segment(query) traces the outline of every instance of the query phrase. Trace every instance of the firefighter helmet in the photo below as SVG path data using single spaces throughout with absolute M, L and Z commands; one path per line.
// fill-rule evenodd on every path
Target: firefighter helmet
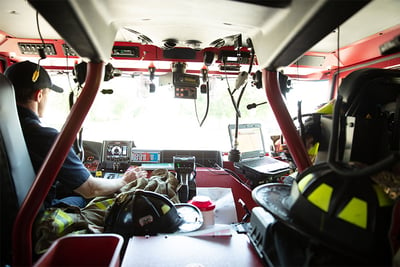
M 199 216 L 195 218 L 192 217 L 188 219 L 187 216 L 180 216 L 177 207 L 169 199 L 162 195 L 151 191 L 137 190 L 130 194 L 120 203 L 116 202 L 111 208 L 106 218 L 105 225 L 105 232 L 110 232 L 119 234 L 125 237 L 149 235 L 155 235 L 159 233 L 173 233 L 180 230 L 185 231 L 184 229 L 195 230 L 201 227 L 202 221 L 201 213 L 197 208 L 191 205 L 192 214 L 195 213 Z M 185 213 L 187 213 L 187 207 L 185 207 Z
M 291 185 L 279 184 L 264 184 L 253 190 L 253 199 L 278 219 L 310 240 L 316 241 L 334 251 L 338 252 L 346 258 L 352 258 L 357 262 L 378 264 L 390 260 L 390 249 L 388 235 L 391 217 L 392 202 L 384 192 L 368 177 L 348 177 L 334 173 L 326 163 L 312 166 L 300 175 L 296 182 Z

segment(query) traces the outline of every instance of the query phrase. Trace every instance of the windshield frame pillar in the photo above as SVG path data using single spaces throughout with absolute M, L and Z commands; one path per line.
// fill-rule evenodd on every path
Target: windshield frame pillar
M 32 228 L 36 217 L 51 187 L 55 180 L 58 173 L 62 166 L 64 161 L 74 142 L 85 118 L 97 94 L 101 82 L 103 78 L 104 66 L 104 62 L 96 63 L 89 62 L 86 81 L 81 93 L 67 118 L 65 123 L 42 165 L 38 172 L 35 180 L 20 208 L 15 221 L 12 234 L 13 266 L 32 266 Z
M 262 75 L 263 85 L 270 105 L 274 113 L 281 130 L 286 142 L 290 153 L 297 167 L 299 173 L 303 171 L 307 168 L 311 166 L 312 164 L 305 147 L 299 135 L 292 119 L 283 100 L 278 80 L 278 72 L 274 71 L 270 71 L 266 69 L 262 69 Z

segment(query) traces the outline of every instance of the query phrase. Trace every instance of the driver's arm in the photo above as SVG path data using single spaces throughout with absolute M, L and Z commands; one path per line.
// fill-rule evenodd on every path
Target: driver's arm
M 119 179 L 107 179 L 94 177 L 90 175 L 88 179 L 80 186 L 74 190 L 77 194 L 78 193 L 87 199 L 99 196 L 103 196 L 111 194 L 117 191 L 122 187 L 128 183 L 137 179 L 138 178 L 143 178 L 147 177 L 147 172 L 139 168 L 135 168 L 124 173 L 123 177 Z

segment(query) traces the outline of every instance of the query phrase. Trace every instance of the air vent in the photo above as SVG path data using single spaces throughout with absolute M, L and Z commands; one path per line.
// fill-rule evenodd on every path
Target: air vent
M 139 32 L 129 28 L 126 27 L 122 28 L 129 32 L 135 35 L 138 40 L 140 40 L 141 44 L 152 44 L 153 42 L 150 38 L 145 35 L 144 35 Z
M 166 49 L 167 50 L 175 48 L 176 44 L 177 46 L 178 41 L 175 39 L 169 39 L 162 41 L 164 42 L 162 48 L 162 49 Z
M 191 48 L 196 50 L 200 50 L 201 49 L 200 45 L 201 47 L 201 41 L 195 40 L 188 40 L 185 42 L 187 46 Z
M 68 45 L 67 44 L 63 44 L 62 47 L 64 55 L 67 56 L 75 57 L 78 56 L 76 52 Z
M 235 0 L 235 1 L 254 4 L 267 7 L 280 8 L 285 8 L 289 6 L 291 4 L 292 0 Z
M 210 42 L 210 46 L 214 47 L 219 48 L 225 45 L 225 40 L 220 38 L 221 39 L 218 39 L 214 41 L 211 43 Z
M 57 54 L 55 48 L 53 44 L 46 44 L 45 42 L 44 46 L 42 43 L 18 43 L 19 48 L 22 54 L 27 55 L 39 55 L 39 49 L 44 48 L 45 54 L 48 55 L 55 55 Z
M 137 37 L 141 42 L 141 44 L 152 44 L 153 42 L 150 38 L 145 35 L 141 34 Z

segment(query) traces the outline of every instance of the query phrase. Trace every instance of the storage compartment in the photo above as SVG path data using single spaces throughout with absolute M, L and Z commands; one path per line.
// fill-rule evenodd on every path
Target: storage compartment
M 54 242 L 47 252 L 39 259 L 35 265 L 35 267 L 44 266 L 120 266 L 120 253 L 124 239 L 120 236 L 115 234 L 86 234 L 84 235 L 71 235 L 63 237 Z

